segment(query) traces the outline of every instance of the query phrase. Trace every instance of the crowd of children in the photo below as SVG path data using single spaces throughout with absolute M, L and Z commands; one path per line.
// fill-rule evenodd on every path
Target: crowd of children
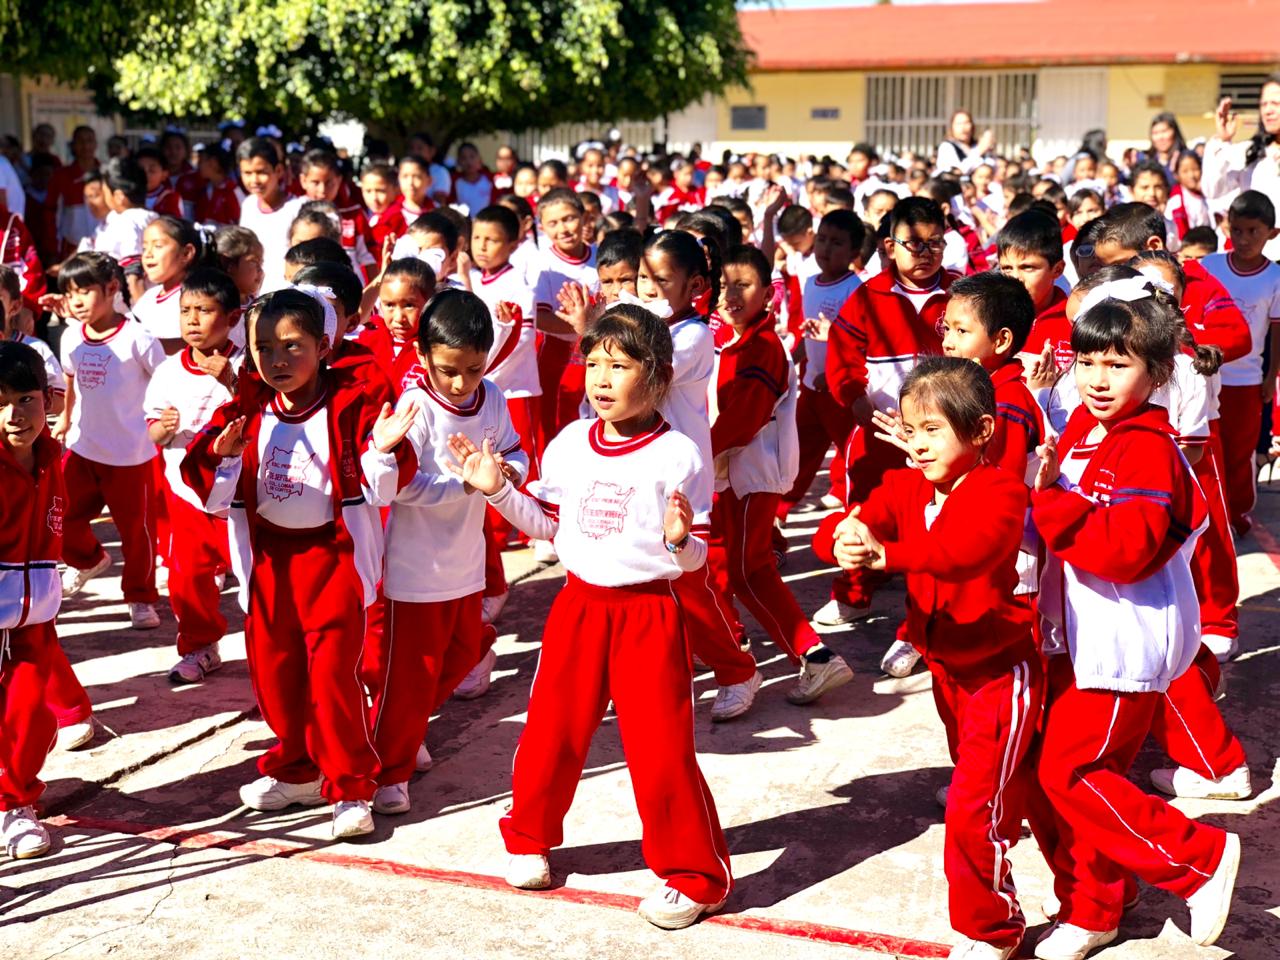
M 863 621 L 889 577 L 905 576 L 908 602 L 881 668 L 896 678 L 926 667 L 955 768 L 937 800 L 946 808 L 945 866 L 958 959 L 1014 957 L 1026 931 L 1007 856 L 1027 819 L 1054 874 L 1053 925 L 1033 949 L 1042 960 L 1078 960 L 1114 939 L 1139 878 L 1188 900 L 1192 938 L 1210 945 L 1226 924 L 1241 851 L 1237 836 L 1191 820 L 1126 776 L 1148 732 L 1174 761 L 1151 777 L 1165 795 L 1241 799 L 1252 795 L 1246 757 L 1215 702 L 1222 663 L 1238 653 L 1236 538 L 1247 535 L 1280 360 L 1280 268 L 1265 253 L 1280 231 L 1266 192 L 1237 190 L 1220 227 L 1198 188 L 1200 157 L 1167 151 L 1127 170 L 1089 150 L 1048 171 L 1005 160 L 899 165 L 858 144 L 846 164 L 753 159 L 641 158 L 588 144 L 573 164 L 524 165 L 505 147 L 491 173 L 473 144 L 461 144 L 451 172 L 422 135 L 395 164 L 373 157 L 358 176 L 325 144 L 289 153 L 269 130 L 249 138 L 233 126 L 192 165 L 181 132 L 98 166 L 85 134 L 59 221 L 55 257 L 0 264 L 0 472 L 9 480 L 0 510 L 0 824 L 9 856 L 40 856 L 51 844 L 35 810 L 46 752 L 92 741 L 91 706 L 55 636 L 58 607 L 113 565 L 90 524 L 106 507 L 121 537 L 123 597 L 134 629 L 156 629 L 163 590 L 177 625 L 171 683 L 219 682 L 223 582 L 238 586 L 253 693 L 276 740 L 239 796 L 254 811 L 332 803 L 332 836 L 352 838 L 411 808 L 410 777 L 431 766 L 426 727 L 450 697 L 481 697 L 490 686 L 496 622 L 509 598 L 501 553 L 523 545 L 567 574 L 547 620 L 502 832 L 513 887 L 544 889 L 594 731 L 613 704 L 643 826 L 643 857 L 662 883 L 639 909 L 656 926 L 680 928 L 721 907 L 733 889 L 730 854 L 696 756 L 692 669 L 704 664 L 719 685 L 709 718 L 727 722 L 751 710 L 762 684 L 738 606 L 797 669 L 785 699 L 807 705 L 851 680 L 852 670 L 817 630 Z M 838 568 L 827 605 L 808 616 L 783 580 L 787 522 L 833 453 L 813 552 Z

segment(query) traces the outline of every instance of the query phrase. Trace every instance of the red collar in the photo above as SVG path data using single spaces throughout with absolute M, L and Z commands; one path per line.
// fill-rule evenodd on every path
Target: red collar
M 288 423 L 300 423 L 309 419 L 320 409 L 324 406 L 328 398 L 328 391 L 327 387 L 322 387 L 315 400 L 307 408 L 297 411 L 289 411 L 284 409 L 280 393 L 275 392 L 270 399 L 270 406 L 273 413 L 280 421 Z
M 576 266 L 586 264 L 591 259 L 592 249 L 590 245 L 585 245 L 586 253 L 579 259 L 571 258 L 560 252 L 558 248 L 552 243 L 548 247 L 556 257 L 565 263 Z
M 503 276 L 512 269 L 512 266 L 509 261 L 500 268 L 492 273 L 487 273 L 481 270 L 481 283 L 486 285 L 491 283 Z
M 457 416 L 474 416 L 480 412 L 484 405 L 486 392 L 484 382 L 482 380 L 473 397 L 470 407 L 459 407 L 435 391 L 425 375 L 418 377 L 418 385 L 427 395 L 430 399 L 449 412 Z
M 184 369 L 193 374 L 208 376 L 207 372 L 201 368 L 194 359 L 192 346 L 186 346 L 179 355 Z M 214 354 L 231 358 L 236 354 L 237 348 L 229 340 L 226 345 L 226 352 L 214 350 Z
M 590 425 L 588 437 L 591 447 L 598 454 L 611 457 L 623 456 L 643 448 L 671 429 L 670 424 L 659 416 L 657 424 L 648 432 L 620 440 L 611 440 L 606 437 L 604 431 L 604 421 L 597 419 Z
M 86 343 L 95 344 L 100 344 L 108 342 L 116 336 L 124 327 L 129 322 L 127 318 L 121 316 L 116 327 L 100 337 L 94 334 L 93 330 L 87 323 L 82 326 L 82 338 Z

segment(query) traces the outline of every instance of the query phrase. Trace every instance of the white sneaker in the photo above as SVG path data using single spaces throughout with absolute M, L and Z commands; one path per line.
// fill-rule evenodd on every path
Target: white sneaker
M 455 698 L 466 701 L 476 699 L 488 692 L 491 684 L 491 673 L 496 661 L 496 652 L 491 648 L 478 663 L 459 684 L 452 694 Z
M 201 682 L 208 675 L 223 666 L 217 642 L 184 655 L 170 670 L 168 676 L 169 682 L 173 684 L 189 684 Z
M 433 768 L 434 762 L 424 742 L 419 745 L 415 758 L 415 770 L 418 772 L 426 772 Z
M 406 782 L 381 786 L 376 790 L 372 806 L 373 812 L 383 815 L 395 815 L 407 813 L 411 807 L 411 802 Z
M 373 831 L 374 825 L 369 801 L 361 800 L 336 802 L 333 809 L 332 834 L 333 839 L 344 839 L 367 835 Z
M 214 575 L 214 582 L 219 594 L 223 591 L 226 581 L 226 571 L 220 571 Z
M 1016 955 L 1018 950 L 1017 946 L 1003 948 L 984 942 L 966 938 L 952 948 L 948 956 L 948 960 L 1008 960 Z
M 949 794 L 950 785 L 948 784 L 940 787 L 936 790 L 934 795 L 936 803 L 945 810 L 947 805 Z
M 1225 663 L 1236 657 L 1239 652 L 1239 645 L 1238 638 L 1232 638 L 1211 634 L 1202 634 L 1201 640 L 1214 654 L 1219 663 Z
M 854 606 L 832 598 L 811 617 L 813 623 L 823 626 L 837 626 L 849 624 L 866 619 L 870 614 L 870 606 L 862 607 Z
M 160 618 L 153 604 L 145 603 L 136 603 L 130 602 L 128 606 L 132 629 L 145 630 L 157 628 L 160 624 Z
M 312 806 L 322 805 L 326 802 L 321 792 L 321 779 L 319 778 L 309 783 L 299 784 L 286 783 L 269 776 L 263 776 L 252 782 L 241 787 L 239 793 L 242 803 L 252 809 L 264 812 L 281 810 L 293 805 Z
M 558 555 L 552 542 L 543 540 L 532 540 L 534 562 L 549 565 L 557 563 L 559 560 Z
M 1118 935 L 1118 929 L 1099 932 L 1064 923 L 1055 923 L 1037 944 L 1033 955 L 1041 960 L 1083 960 L 1093 951 L 1114 941 Z
M 165 590 L 168 585 L 170 572 L 167 565 L 157 559 L 155 566 L 155 582 L 157 590 Z
M 1207 779 L 1188 768 L 1158 769 L 1151 771 L 1151 782 L 1160 791 L 1170 796 L 1185 798 L 1229 800 L 1246 800 L 1253 794 L 1248 766 L 1242 766 L 1216 780 Z
M 639 915 L 652 924 L 661 928 L 670 930 L 686 928 L 691 925 L 703 914 L 710 914 L 719 910 L 723 905 L 724 901 L 712 904 L 698 903 L 671 887 L 665 886 L 641 901 L 638 910 Z
M 496 622 L 506 604 L 509 597 L 509 590 L 499 595 L 482 597 L 481 604 L 482 622 L 486 624 L 492 624 Z
M 91 717 L 84 722 L 72 724 L 59 728 L 57 733 L 56 750 L 71 751 L 79 749 L 92 742 L 96 733 L 94 719 Z
M 87 583 L 108 570 L 111 565 L 111 558 L 105 555 L 102 559 L 90 568 L 80 569 L 68 566 L 62 576 L 62 590 L 64 598 L 69 598 L 80 592 Z
M 842 657 L 833 654 L 831 660 L 825 663 L 814 663 L 802 658 L 802 663 L 796 684 L 786 693 L 786 698 L 791 704 L 801 705 L 811 703 L 828 691 L 844 685 L 853 679 L 853 671 Z
M 719 688 L 711 709 L 711 718 L 713 722 L 721 722 L 733 719 L 746 713 L 752 706 L 758 690 L 763 680 L 762 674 L 758 670 L 746 681 Z
M 1205 884 L 1187 899 L 1191 924 L 1191 938 L 1202 947 L 1212 945 L 1220 937 L 1228 917 L 1241 857 L 1241 845 L 1239 835 L 1227 832 L 1225 848 L 1219 865 Z
M 505 880 L 513 888 L 529 890 L 544 889 L 550 886 L 551 880 L 549 861 L 546 856 L 537 854 L 511 854 L 509 860 Z
M 10 858 L 23 859 L 38 857 L 48 852 L 50 848 L 50 838 L 47 828 L 42 824 L 31 806 L 24 806 L 5 811 L 0 816 L 0 828 L 6 853 Z
M 909 642 L 901 640 L 895 640 L 885 654 L 880 663 L 881 670 L 886 674 L 895 678 L 905 678 L 911 675 L 921 658 L 921 654 Z
M 829 492 L 821 497 L 819 502 L 825 509 L 837 509 L 844 506 L 843 501 Z
M 1051 892 L 1041 901 L 1041 912 L 1046 919 L 1055 920 L 1061 912 L 1062 904 L 1055 894 Z M 1123 904 L 1123 910 L 1128 911 L 1137 905 L 1141 899 L 1141 888 L 1136 888 L 1132 897 Z

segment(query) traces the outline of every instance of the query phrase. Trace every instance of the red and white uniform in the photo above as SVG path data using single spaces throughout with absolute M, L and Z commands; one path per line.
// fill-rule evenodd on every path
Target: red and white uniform
M 92 235 L 98 223 L 84 202 L 84 179 L 88 172 L 74 161 L 69 164 L 57 167 L 51 174 L 48 190 L 48 203 L 56 209 L 58 245 L 62 255 L 69 256 L 77 250 L 82 240 Z
M 142 247 L 142 235 L 148 225 L 157 218 L 155 212 L 139 207 L 119 212 L 109 212 L 105 220 L 81 243 L 80 250 L 93 250 L 111 255 L 126 272 L 133 268 L 139 272 Z
M 15 333 L 11 339 L 32 347 L 40 356 L 44 366 L 49 387 L 55 394 L 65 394 L 66 388 L 66 381 L 60 362 L 47 343 L 39 338 L 30 335 Z
M 194 215 L 196 222 L 204 224 L 223 225 L 239 225 L 241 207 L 247 196 L 232 177 L 228 176 L 221 184 L 204 183 L 197 194 L 195 202 Z
M 489 365 L 486 376 L 494 382 L 508 399 L 539 397 L 542 391 L 538 373 L 534 293 L 519 270 L 509 263 L 489 275 L 475 268 L 471 272 L 471 289 L 488 306 L 494 325 L 494 343 L 489 355 Z M 512 303 L 518 309 L 519 319 L 515 324 L 501 324 L 498 319 L 498 303 Z
M 284 259 L 289 247 L 289 229 L 305 201 L 303 197 L 288 197 L 277 210 L 266 209 L 258 196 L 248 196 L 241 207 L 239 224 L 253 231 L 262 245 L 264 278 L 259 291 L 260 296 L 287 286 L 284 276 Z
M 378 262 L 373 252 L 378 245 L 372 229 L 361 205 L 354 203 L 337 208 L 341 226 L 341 244 L 347 252 L 356 275 L 365 280 L 370 280 L 377 273 Z
M 1033 482 L 1040 461 L 1034 451 L 1046 439 L 1043 413 L 1024 382 L 1022 361 L 1014 359 L 991 372 L 997 410 L 994 433 L 984 453 L 985 460 L 1029 484 Z M 1019 595 L 1034 595 L 1039 588 L 1039 565 L 1038 550 L 1026 543 L 1019 554 L 1018 561 L 1019 584 L 1015 592 Z
M 396 396 L 416 381 L 423 371 L 418 361 L 413 338 L 401 340 L 393 336 L 383 323 L 375 319 L 374 324 L 361 330 L 356 339 L 356 343 L 370 351 L 379 367 L 390 381 Z
M 21 217 L 6 210 L 2 201 L 0 201 L 0 257 L 0 263 L 12 269 L 18 276 L 21 295 L 24 305 L 37 315 L 41 312 L 38 301 L 48 290 L 44 269 L 39 256 L 36 243 Z
M 1179 183 L 1172 190 L 1164 211 L 1166 220 L 1174 225 L 1176 238 L 1181 241 L 1190 229 L 1203 226 L 1214 227 L 1214 220 L 1208 202 L 1202 193 L 1190 191 Z
M 1021 352 L 1033 358 L 1041 354 L 1047 344 L 1051 345 L 1057 370 L 1066 370 L 1074 361 L 1074 352 L 1071 347 L 1071 322 L 1067 320 L 1065 311 L 1068 295 L 1056 285 L 1052 290 L 1048 304 L 1038 312 L 1030 332 Z
M 453 177 L 451 198 L 450 202 L 465 205 L 472 216 L 491 204 L 496 196 L 493 178 L 486 171 L 482 171 L 475 181 L 469 181 L 460 176 Z
M 159 216 L 166 215 L 182 219 L 186 217 L 181 196 L 166 183 L 155 190 L 148 192 L 145 203 L 146 208 Z
M 532 497 L 507 485 L 489 501 L 532 537 L 552 539 L 569 575 L 549 614 L 524 729 L 514 763 L 512 808 L 500 825 L 509 853 L 544 854 L 563 841 L 563 825 L 595 731 L 610 699 L 614 703 L 643 829 L 642 851 L 650 868 L 669 885 L 699 903 L 719 903 L 732 886 L 728 854 L 711 795 L 699 771 L 695 753 L 690 658 L 671 584 L 682 572 L 696 570 L 705 560 L 710 498 L 694 480 L 703 469 L 697 445 L 661 421 L 647 434 L 616 440 L 607 437 L 601 420 L 581 420 L 570 423 L 545 451 L 542 479 L 530 485 Z M 676 490 L 684 490 L 694 509 L 694 528 L 681 554 L 670 554 L 663 545 L 666 502 Z
M 406 232 L 407 226 L 401 208 L 393 202 L 384 212 L 376 213 L 371 211 L 367 213 L 367 218 L 374 241 L 372 252 L 380 265 L 384 244 L 389 242 L 394 246 L 396 240 Z
M 177 340 L 182 338 L 180 304 L 182 287 L 180 281 L 168 289 L 160 285 L 149 287 L 132 307 L 132 315 L 152 337 L 158 340 Z
M 585 370 L 567 370 L 574 361 L 577 339 L 574 333 L 551 333 L 541 332 L 538 350 L 538 366 L 542 397 L 540 420 L 539 450 L 543 449 L 565 424 L 577 419 Z M 566 282 L 583 283 L 593 294 L 598 293 L 599 283 L 595 263 L 596 252 L 594 246 L 587 246 L 585 255 L 579 259 L 567 258 L 551 244 L 539 254 L 534 292 L 535 309 L 555 312 L 558 308 L 557 295 Z M 562 378 L 567 381 L 562 389 Z

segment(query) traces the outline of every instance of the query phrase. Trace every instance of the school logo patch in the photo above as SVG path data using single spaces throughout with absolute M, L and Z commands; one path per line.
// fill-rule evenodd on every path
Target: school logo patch
M 304 455 L 296 454 L 291 450 L 273 446 L 270 457 L 264 464 L 264 486 L 269 496 L 279 501 L 283 501 L 293 496 L 301 496 L 306 482 L 315 466 L 315 454 Z
M 96 389 L 102 387 L 106 382 L 108 368 L 112 354 L 108 351 L 95 350 L 86 352 L 76 358 L 76 367 L 74 373 L 74 378 L 77 385 L 87 389 Z
M 580 504 L 578 514 L 579 529 L 584 534 L 595 539 L 601 539 L 623 532 L 628 505 L 635 494 L 635 488 L 624 488 L 612 483 L 596 481 Z
M 62 536 L 63 530 L 63 525 L 64 503 L 63 498 L 56 496 L 52 498 L 50 507 L 47 516 L 47 524 L 50 531 L 56 536 Z

